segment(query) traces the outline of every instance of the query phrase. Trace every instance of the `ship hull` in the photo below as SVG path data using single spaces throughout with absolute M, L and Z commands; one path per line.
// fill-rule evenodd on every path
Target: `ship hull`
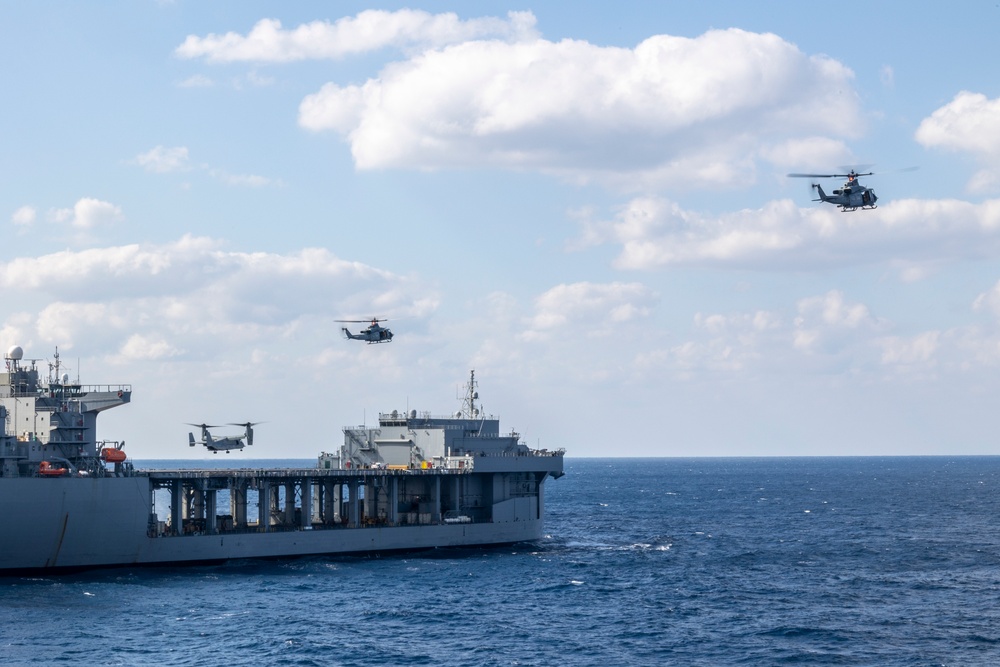
M 538 540 L 541 536 L 543 525 L 540 512 L 531 512 L 537 519 L 520 516 L 515 520 L 499 522 L 358 527 L 308 527 L 261 532 L 251 529 L 237 532 L 191 535 L 162 535 L 150 529 L 151 501 L 151 481 L 144 477 L 107 478 L 7 479 L 0 487 L 0 531 L 8 547 L 0 550 L 0 574 L 78 570 L 102 567 L 168 565 L 227 561 L 231 559 L 281 558 L 324 555 L 406 551 L 440 547 L 482 546 Z

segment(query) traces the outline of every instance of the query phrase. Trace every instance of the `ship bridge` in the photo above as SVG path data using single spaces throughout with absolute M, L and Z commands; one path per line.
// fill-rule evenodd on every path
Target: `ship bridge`
M 47 377 L 42 378 L 38 366 L 39 360 L 24 360 L 21 348 L 15 345 L 5 355 L 6 369 L 0 375 L 0 406 L 5 438 L 0 448 L 0 475 L 7 477 L 32 476 L 45 461 L 52 465 L 46 469 L 64 471 L 74 474 L 82 472 L 92 475 L 103 475 L 107 473 L 100 455 L 106 449 L 121 449 L 123 443 L 98 442 L 96 423 L 98 413 L 130 402 L 132 391 L 131 384 L 108 384 L 86 385 L 70 381 L 68 375 L 62 373 L 57 349 Z

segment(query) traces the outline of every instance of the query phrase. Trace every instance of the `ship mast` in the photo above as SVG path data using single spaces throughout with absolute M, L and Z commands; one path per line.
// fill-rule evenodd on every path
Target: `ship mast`
M 60 383 L 60 357 L 57 345 L 54 354 L 54 364 L 49 363 L 49 385 L 58 384 Z M 53 376 L 53 366 L 54 368 L 54 379 Z
M 470 370 L 470 380 L 466 387 L 467 391 L 463 401 L 463 406 L 462 410 L 464 418 L 471 419 L 478 417 L 479 410 L 476 407 L 475 402 L 479 397 L 476 389 L 477 385 L 475 379 L 475 370 Z

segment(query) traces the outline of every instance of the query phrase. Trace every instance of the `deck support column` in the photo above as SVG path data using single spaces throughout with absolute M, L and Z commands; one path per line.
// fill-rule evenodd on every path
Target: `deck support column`
M 364 489 L 363 520 L 370 525 L 371 520 L 377 517 L 377 489 L 373 478 L 370 478 L 365 481 Z
M 360 526 L 360 501 L 359 494 L 360 480 L 353 478 L 348 482 L 348 489 L 349 525 L 356 528 Z
M 332 484 L 335 491 L 332 501 L 333 503 L 333 519 L 338 523 L 342 523 L 344 518 L 343 507 L 344 484 L 341 482 Z
M 271 499 L 271 488 L 269 483 L 265 480 L 261 480 L 258 487 L 258 530 L 262 532 L 269 532 Z
M 431 519 L 433 523 L 441 523 L 441 476 L 437 473 L 434 477 L 434 491 L 432 515 Z
M 284 503 L 283 524 L 286 525 L 295 525 L 295 483 L 290 481 L 285 483 L 285 494 Z
M 203 481 L 198 481 L 192 487 L 192 511 L 189 518 L 194 519 L 205 519 L 205 496 L 203 488 Z
M 247 493 L 246 486 L 238 482 L 233 482 L 230 487 L 230 498 L 231 510 L 233 517 L 234 528 L 239 529 L 245 529 L 247 525 Z
M 176 479 L 171 481 L 171 527 L 175 535 L 183 535 L 183 524 L 185 501 L 185 494 L 181 479 Z
M 217 515 L 217 491 L 213 489 L 204 491 L 205 511 L 205 525 L 206 533 L 211 535 L 217 533 L 217 526 L 218 522 Z
M 392 475 L 389 479 L 389 490 L 388 511 L 387 518 L 388 524 L 393 526 L 398 525 L 398 507 L 399 487 L 397 475 Z
M 326 479 L 322 484 L 323 493 L 322 494 L 322 503 L 321 507 L 323 523 L 328 526 L 333 523 L 335 518 L 334 499 L 334 493 L 337 486 L 332 482 Z
M 311 527 L 312 523 L 312 485 L 310 479 L 306 478 L 300 482 L 301 505 L 300 512 L 300 528 Z

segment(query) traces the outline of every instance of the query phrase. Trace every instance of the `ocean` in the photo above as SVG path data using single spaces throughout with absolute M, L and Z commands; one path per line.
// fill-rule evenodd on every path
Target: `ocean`
M 1000 665 L 1000 457 L 859 458 L 567 459 L 564 478 L 546 481 L 546 536 L 540 542 L 487 549 L 440 550 L 375 557 L 333 557 L 175 568 L 105 570 L 59 577 L 0 578 L 0 659 L 4 664 L 145 665 L 538 665 Z

